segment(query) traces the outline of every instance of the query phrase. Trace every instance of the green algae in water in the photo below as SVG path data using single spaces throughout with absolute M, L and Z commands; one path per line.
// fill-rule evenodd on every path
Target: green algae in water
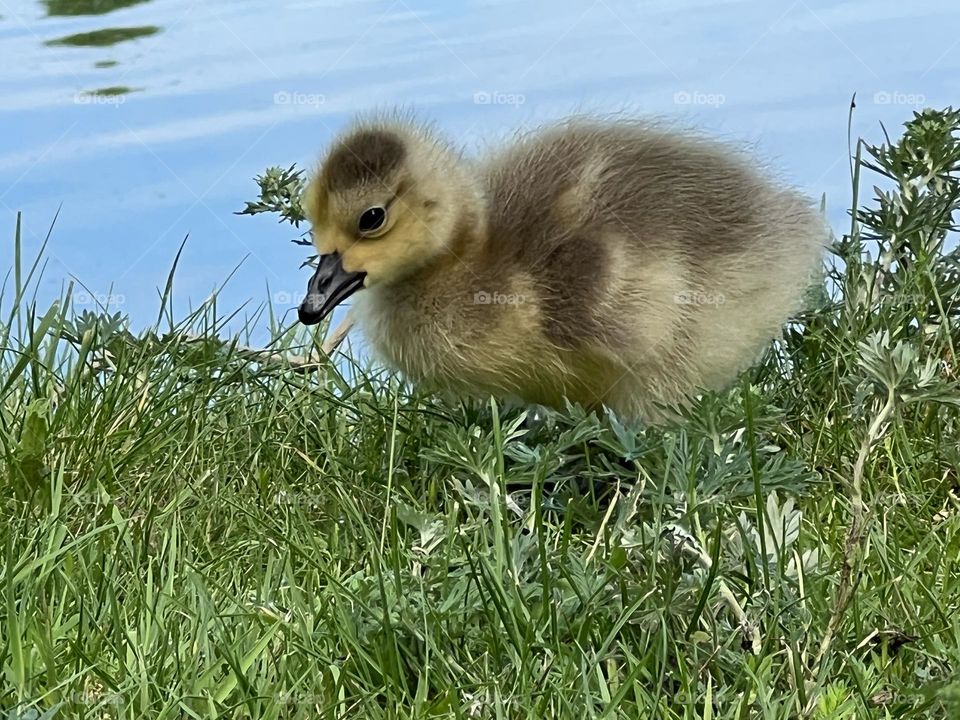
M 152 26 L 143 26 L 106 29 L 74 34 L 52 40 L 46 41 L 45 45 L 52 46 L 99 47 L 111 46 L 123 42 L 151 36 L 160 32 L 162 27 Z
M 77 102 L 81 104 L 94 103 L 98 100 L 121 99 L 125 96 L 132 93 L 141 92 L 144 88 L 134 88 L 127 86 L 118 85 L 116 86 L 109 86 L 81 92 L 77 96 Z
M 48 16 L 68 16 L 101 15 L 120 9 L 148 2 L 150 0 L 42 0 L 42 4 L 45 6 Z

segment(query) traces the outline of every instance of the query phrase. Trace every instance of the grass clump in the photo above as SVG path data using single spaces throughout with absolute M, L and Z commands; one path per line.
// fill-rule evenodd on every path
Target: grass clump
M 276 338 L 269 351 L 250 351 L 239 338 L 223 340 L 226 321 L 212 302 L 179 322 L 170 312 L 171 275 L 153 328 L 135 335 L 122 315 L 71 312 L 70 294 L 43 312 L 29 299 L 40 271 L 17 263 L 4 291 L 0 407 L 3 472 L 0 587 L 0 706 L 15 718 L 818 718 L 945 718 L 960 714 L 960 498 L 958 494 L 958 262 L 954 218 L 960 202 L 960 112 L 948 110 L 917 113 L 897 141 L 857 145 L 851 165 L 857 189 L 870 177 L 879 184 L 837 243 L 815 301 L 735 388 L 702 398 L 682 426 L 646 430 L 572 409 L 538 418 L 491 404 L 451 406 L 417 395 L 395 377 L 348 363 L 321 362 L 309 373 L 288 358 L 316 345 L 314 335 L 268 318 Z M 296 225 L 300 176 L 275 169 L 254 211 L 280 210 Z

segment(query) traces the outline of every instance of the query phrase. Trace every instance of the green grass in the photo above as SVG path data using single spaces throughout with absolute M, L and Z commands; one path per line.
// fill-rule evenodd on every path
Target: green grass
M 3 472 L 0 496 L 0 708 L 12 718 L 820 718 L 944 718 L 960 716 L 960 526 L 957 358 L 960 269 L 952 219 L 960 204 L 960 112 L 946 111 L 915 117 L 897 142 L 877 147 L 857 142 L 852 169 L 857 187 L 881 185 L 836 243 L 822 290 L 761 363 L 726 393 L 705 396 L 678 426 L 649 430 L 571 410 L 533 419 L 493 403 L 453 406 L 415 394 L 395 377 L 341 361 L 305 374 L 283 359 L 318 339 L 301 328 L 278 328 L 272 355 L 221 338 L 224 321 L 212 303 L 179 322 L 172 319 L 168 284 L 155 328 L 133 336 L 121 316 L 72 312 L 69 296 L 47 310 L 30 300 L 42 267 L 18 258 L 3 291 L 0 409 Z

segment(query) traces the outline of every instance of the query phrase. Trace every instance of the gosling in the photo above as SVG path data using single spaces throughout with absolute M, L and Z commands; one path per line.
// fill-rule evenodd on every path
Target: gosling
M 720 389 L 756 360 L 799 304 L 820 263 L 827 233 L 820 214 L 800 194 L 775 186 L 740 154 L 716 142 L 637 121 L 569 120 L 518 138 L 511 146 L 478 161 L 468 159 L 431 130 L 407 119 L 381 117 L 358 121 L 336 139 L 306 187 L 303 204 L 320 258 L 299 311 L 300 322 L 315 325 L 356 292 L 352 312 L 376 354 L 420 387 L 465 396 L 490 396 L 561 408 L 568 400 L 596 410 L 605 406 L 624 417 L 660 422 L 702 389 Z

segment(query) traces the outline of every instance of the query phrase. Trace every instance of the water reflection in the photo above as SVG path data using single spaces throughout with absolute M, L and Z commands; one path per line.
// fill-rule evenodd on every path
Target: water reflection
M 159 26 L 146 26 L 115 28 L 110 28 L 74 34 L 52 40 L 46 41 L 45 45 L 52 46 L 101 47 L 114 45 L 118 43 L 154 35 L 162 30 Z
M 42 0 L 48 16 L 67 16 L 102 15 L 120 9 L 147 2 L 150 0 Z
M 831 221 L 846 228 L 850 189 L 846 134 L 849 97 L 859 91 L 851 134 L 882 140 L 879 121 L 895 126 L 914 111 L 905 99 L 935 106 L 956 103 L 960 88 L 960 3 L 928 0 L 907 4 L 899 0 L 805 0 L 796 4 L 749 0 L 552 0 L 474 0 L 462 4 L 435 0 L 296 0 L 271 4 L 245 0 L 0 0 L 0 125 L 0 231 L 15 224 L 15 210 L 24 210 L 24 235 L 42 243 L 50 220 L 63 204 L 50 245 L 56 256 L 50 281 L 75 275 L 97 291 L 124 293 L 131 317 L 156 311 L 156 293 L 185 234 L 191 236 L 178 277 L 181 302 L 203 299 L 248 253 L 250 257 L 220 296 L 220 304 L 233 308 L 261 294 L 264 280 L 292 297 L 303 291 L 294 269 L 304 254 L 270 219 L 235 218 L 232 213 L 252 196 L 252 177 L 273 164 L 312 166 L 331 136 L 353 113 L 398 105 L 437 125 L 470 155 L 522 129 L 578 111 L 645 113 L 752 146 L 788 180 L 815 198 L 826 192 Z M 0 269 L 11 266 L 10 244 L 0 242 Z M 75 33 L 153 25 L 147 32 Z
M 114 98 L 132 93 L 141 91 L 143 88 L 134 88 L 121 85 L 100 88 L 89 91 L 85 91 L 80 95 L 90 98 Z
M 140 25 L 102 28 L 73 33 L 45 41 L 45 46 L 56 47 L 91 48 L 108 47 L 156 35 L 163 30 L 159 25 Z M 70 17 L 99 16 L 146 3 L 151 0 L 39 0 L 48 17 Z M 98 88 L 81 91 L 74 96 L 74 102 L 79 105 L 90 104 L 121 104 L 129 93 L 142 92 L 143 87 L 132 87 L 118 83 Z M 119 60 L 112 58 L 104 58 L 96 61 L 93 67 L 99 70 L 108 70 L 119 65 Z

